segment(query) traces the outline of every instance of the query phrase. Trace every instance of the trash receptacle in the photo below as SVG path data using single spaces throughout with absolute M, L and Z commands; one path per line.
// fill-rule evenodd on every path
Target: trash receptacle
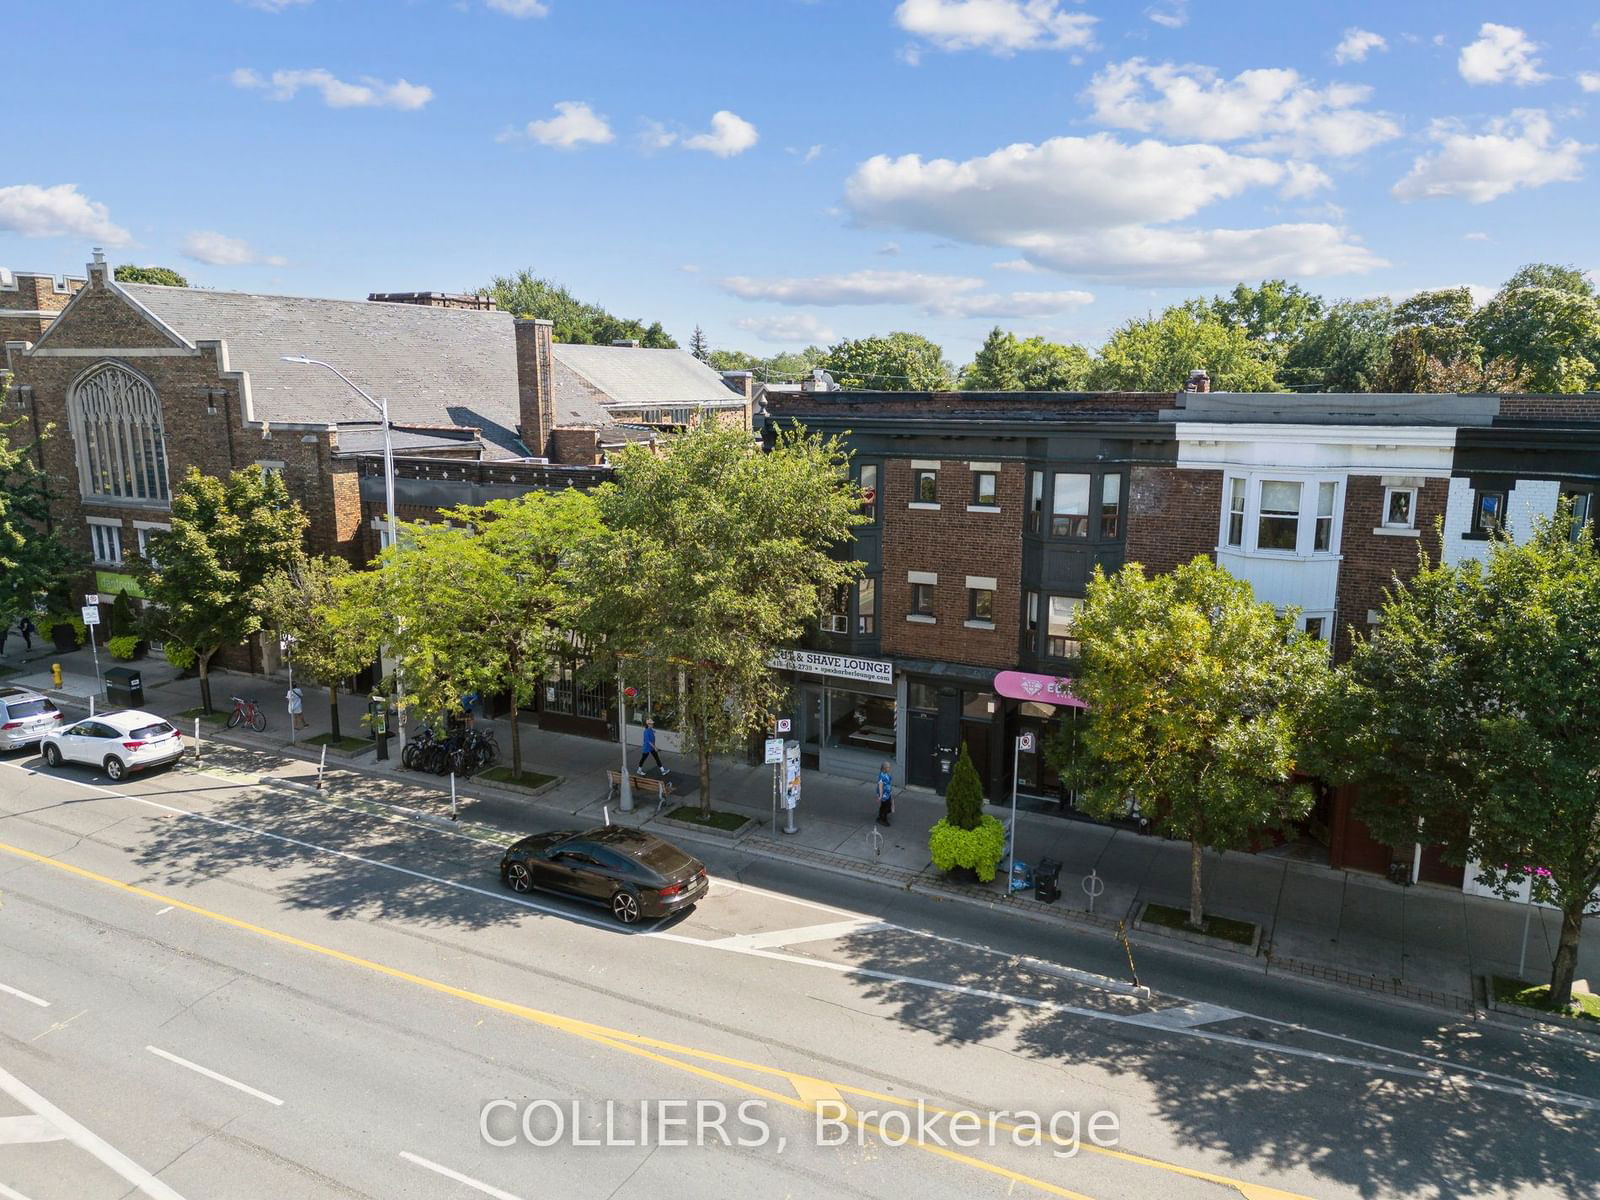
M 137 669 L 129 668 L 111 668 L 104 672 L 107 702 L 113 705 L 134 708 L 142 708 L 144 701 L 141 672 Z
M 1054 903 L 1060 896 L 1058 877 L 1062 867 L 1062 863 L 1050 858 L 1042 858 L 1034 870 L 1035 895 L 1037 900 L 1046 903 Z

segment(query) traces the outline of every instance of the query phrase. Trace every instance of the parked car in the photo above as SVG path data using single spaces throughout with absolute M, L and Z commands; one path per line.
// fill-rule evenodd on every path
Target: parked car
M 46 733 L 58 728 L 64 716 L 50 699 L 35 691 L 17 687 L 0 687 L 0 751 L 10 751 L 38 743 Z
M 689 907 L 705 895 L 710 883 L 703 863 L 658 837 L 630 828 L 611 825 L 583 832 L 566 830 L 525 837 L 506 850 L 500 866 L 502 883 L 520 894 L 539 888 L 606 905 L 620 922 L 633 925 L 643 917 L 660 918 Z
M 124 710 L 104 713 L 46 734 L 41 741 L 41 750 L 47 765 L 54 768 L 65 762 L 87 763 L 102 768 L 110 780 L 119 781 L 132 772 L 173 762 L 181 756 L 184 748 L 179 732 L 161 716 L 139 710 Z

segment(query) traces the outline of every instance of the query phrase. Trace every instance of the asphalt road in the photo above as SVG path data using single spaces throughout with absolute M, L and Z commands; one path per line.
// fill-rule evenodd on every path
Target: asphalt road
M 643 1197 L 647 1196 L 946 1197 L 1045 1195 L 1094 1197 L 1593 1196 L 1600 1187 L 1600 1053 L 1576 1038 L 1544 1037 L 1146 950 L 1137 965 L 1153 996 L 1134 995 L 1122 949 L 1111 941 L 762 860 L 704 851 L 717 883 L 707 901 L 677 921 L 625 933 L 602 911 L 500 890 L 497 845 L 183 767 L 114 787 L 85 768 L 47 771 L 28 754 L 0 761 L 0 1199 L 97 1200 L 101 1197 Z

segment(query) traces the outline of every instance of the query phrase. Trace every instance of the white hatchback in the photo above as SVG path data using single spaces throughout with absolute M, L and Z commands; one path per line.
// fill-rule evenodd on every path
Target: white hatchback
M 119 781 L 132 772 L 173 762 L 184 753 L 182 738 L 173 726 L 158 715 L 138 710 L 124 710 L 100 714 L 47 734 L 41 739 L 41 751 L 48 766 L 55 768 L 66 762 L 86 763 L 102 768 L 110 780 Z

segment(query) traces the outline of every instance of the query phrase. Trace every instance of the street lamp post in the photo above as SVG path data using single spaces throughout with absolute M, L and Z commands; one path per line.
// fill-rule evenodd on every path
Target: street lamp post
M 377 400 L 330 363 L 302 356 L 282 356 L 282 361 L 299 364 L 319 366 L 331 372 L 360 396 L 366 403 L 380 414 L 382 427 L 385 487 L 386 522 L 390 547 L 398 544 L 392 440 L 387 397 Z M 395 677 L 396 707 L 401 710 L 398 732 L 399 748 L 404 750 L 406 738 L 403 716 L 403 682 L 397 670 Z M 387 735 L 387 713 L 385 719 L 385 739 Z M 380 743 L 380 756 L 385 747 Z

